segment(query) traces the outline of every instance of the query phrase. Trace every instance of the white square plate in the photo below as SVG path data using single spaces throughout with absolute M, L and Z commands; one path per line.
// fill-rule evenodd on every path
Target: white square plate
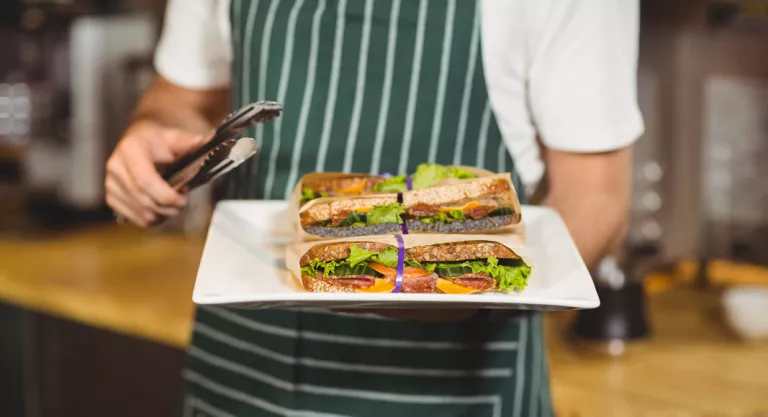
M 527 233 L 527 246 L 533 261 L 533 271 L 527 288 L 521 293 L 460 295 L 452 294 L 357 293 L 314 293 L 303 291 L 298 282 L 286 268 L 284 260 L 285 246 L 295 240 L 288 216 L 288 203 L 284 201 L 252 201 L 225 201 L 218 204 L 213 216 L 198 273 L 193 295 L 193 302 L 203 305 L 217 305 L 249 309 L 292 306 L 334 308 L 485 308 L 553 310 L 597 308 L 600 303 L 591 277 L 581 258 L 560 216 L 553 210 L 545 207 L 523 206 L 522 211 Z

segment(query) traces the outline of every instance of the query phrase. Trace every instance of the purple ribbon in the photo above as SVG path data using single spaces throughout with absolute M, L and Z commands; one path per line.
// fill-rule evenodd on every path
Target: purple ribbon
M 405 182 L 406 180 L 407 190 L 410 191 L 413 189 L 412 183 L 412 179 L 410 175 L 406 177 Z
M 409 231 L 406 222 L 404 214 L 403 216 L 401 216 L 402 223 L 400 223 L 400 227 L 403 234 L 409 234 Z
M 398 259 L 397 263 L 395 283 L 395 287 L 392 292 L 396 293 L 400 292 L 402 285 L 403 281 L 404 267 L 404 262 L 405 252 L 404 243 L 403 239 L 401 235 L 395 235 L 398 242 Z

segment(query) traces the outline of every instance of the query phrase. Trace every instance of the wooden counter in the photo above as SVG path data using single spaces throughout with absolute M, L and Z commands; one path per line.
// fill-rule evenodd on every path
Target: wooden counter
M 653 340 L 631 344 L 623 357 L 611 359 L 586 352 L 563 340 L 562 326 L 571 314 L 556 313 L 547 319 L 553 389 L 556 406 L 561 416 L 638 416 L 651 415 L 700 416 L 702 411 L 718 411 L 724 416 L 746 416 L 747 412 L 768 411 L 768 346 L 743 344 L 734 340 L 716 317 L 717 293 L 676 290 L 652 296 L 650 303 Z M 145 233 L 132 228 L 107 227 L 42 239 L 21 238 L 0 240 L 0 300 L 29 309 L 180 348 L 188 344 L 193 310 L 191 295 L 203 243 L 203 238 L 188 239 L 180 236 Z
M 26 308 L 71 319 L 82 323 L 131 335 L 182 348 L 188 343 L 194 306 L 191 300 L 194 282 L 205 239 L 144 232 L 128 227 L 105 226 L 106 227 L 59 236 L 35 239 L 28 238 L 0 239 L 0 300 Z

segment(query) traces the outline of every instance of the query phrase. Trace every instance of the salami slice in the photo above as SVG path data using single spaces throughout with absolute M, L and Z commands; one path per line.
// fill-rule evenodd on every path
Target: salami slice
M 375 279 L 373 276 L 363 275 L 353 275 L 337 277 L 325 277 L 321 274 L 318 274 L 317 279 L 330 283 L 342 285 L 355 288 L 368 288 L 372 287 L 375 283 Z
M 465 274 L 465 275 L 454 277 L 445 278 L 459 285 L 466 287 L 475 289 L 479 291 L 485 291 L 493 288 L 495 284 L 495 280 L 491 277 L 487 275 L 483 274 Z
M 438 278 L 437 274 L 433 273 L 428 275 L 417 277 L 412 277 L 404 278 L 403 282 L 402 291 L 406 293 L 434 293 L 436 290 L 436 286 Z

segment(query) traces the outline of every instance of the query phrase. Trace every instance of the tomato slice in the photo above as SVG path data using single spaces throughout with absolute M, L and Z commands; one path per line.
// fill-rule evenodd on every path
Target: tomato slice
M 397 272 L 395 268 L 391 268 L 384 265 L 373 262 L 371 262 L 367 265 L 371 268 L 380 273 L 385 277 L 389 279 L 396 279 Z M 425 276 L 431 274 L 426 270 L 421 268 L 409 267 L 404 267 L 403 274 L 403 278 L 413 278 Z
M 421 268 L 409 267 L 405 267 L 403 273 L 404 278 L 413 278 L 425 276 L 430 274 L 431 273 L 426 270 Z
M 396 269 L 388 267 L 384 265 L 373 262 L 369 262 L 368 265 L 370 268 L 380 273 L 388 278 L 396 278 Z

